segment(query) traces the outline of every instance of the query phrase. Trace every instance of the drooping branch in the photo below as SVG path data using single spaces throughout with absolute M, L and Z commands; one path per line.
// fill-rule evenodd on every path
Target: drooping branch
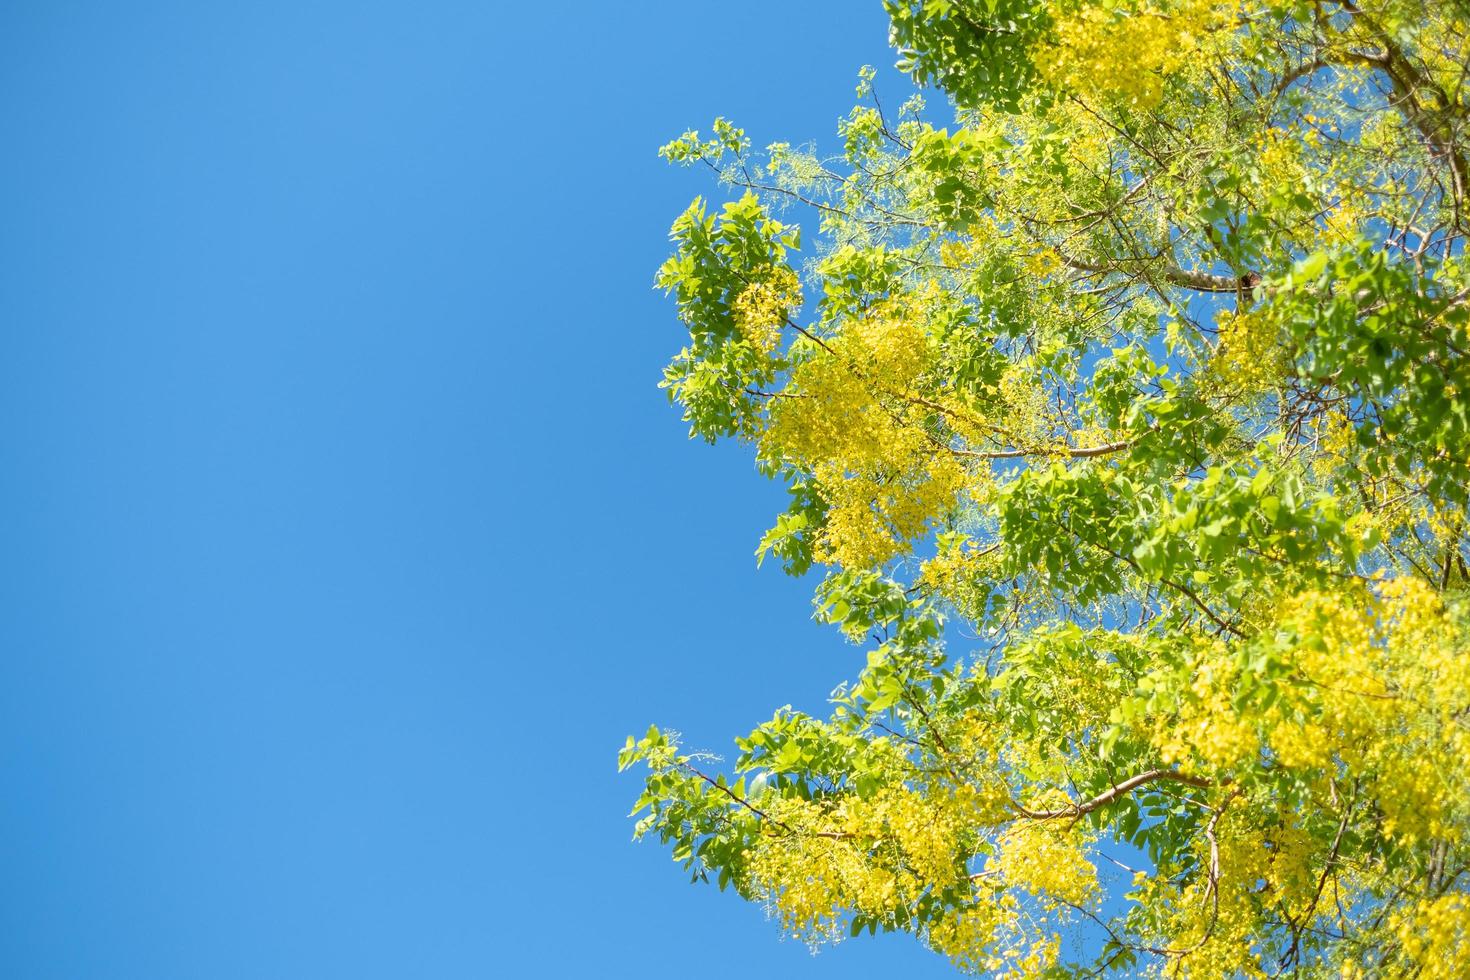
M 1179 966 L 1185 957 L 1202 948 L 1209 942 L 1219 921 L 1220 903 L 1219 889 L 1220 883 L 1220 856 L 1216 828 L 1230 800 L 1213 809 L 1203 833 L 1209 846 L 1209 858 L 1207 868 L 1206 895 L 1211 904 L 1211 915 L 1203 934 L 1188 948 L 1172 952 L 1177 958 L 1175 965 Z
M 1173 263 L 1165 263 L 1161 270 L 1162 278 L 1170 284 L 1197 291 L 1215 293 L 1238 293 L 1245 285 L 1237 277 L 1185 269 Z M 1061 259 L 1064 265 L 1074 270 L 1095 275 L 1117 274 L 1128 275 L 1130 271 L 1118 265 L 1090 262 L 1062 254 Z
M 1190 587 L 1180 582 L 1167 578 L 1159 578 L 1160 583 L 1184 595 L 1220 629 L 1242 639 L 1246 638 L 1247 634 L 1221 617 Z M 1124 563 L 1142 576 L 1143 571 L 1137 560 L 1104 545 L 1083 538 L 1065 524 L 1061 524 L 1064 530 L 1081 540 L 1085 541 L 1107 554 Z
M 712 777 L 685 761 L 682 766 L 685 770 L 721 792 L 737 804 L 765 822 L 783 829 L 788 833 L 792 833 L 792 828 L 784 822 L 772 817 L 736 793 L 720 780 Z
M 1116 801 L 1139 787 L 1161 780 L 1177 782 L 1202 788 L 1210 788 L 1217 784 L 1213 781 L 1172 770 L 1154 769 L 1140 773 L 1121 782 L 1090 799 L 1064 808 L 1039 811 L 1028 810 L 1012 802 L 1013 809 L 1028 819 L 1045 820 L 1082 816 Z
M 983 451 L 960 449 L 949 449 L 955 454 L 960 456 L 990 460 L 1012 459 L 1036 456 L 1042 457 L 1091 458 L 1128 450 L 1135 445 L 1135 440 L 1123 440 L 1092 447 L 1073 448 L 1069 447 L 1053 449 L 1015 449 L 991 451 Z

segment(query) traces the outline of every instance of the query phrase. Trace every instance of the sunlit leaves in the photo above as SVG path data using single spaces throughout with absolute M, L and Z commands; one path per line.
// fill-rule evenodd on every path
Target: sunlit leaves
M 620 761 L 648 767 L 637 833 L 661 837 L 690 872 L 764 903 L 788 931 L 813 944 L 880 930 L 910 932 L 965 971 L 995 976 L 1450 976 L 1462 971 L 1470 859 L 1470 610 L 1465 507 L 1470 478 L 1470 280 L 1465 261 L 1470 24 L 1461 5 L 1399 2 L 1243 5 L 1222 0 L 889 0 L 901 66 L 954 99 L 957 117 L 937 127 L 914 99 L 886 113 L 866 69 L 832 154 L 781 141 L 758 155 L 743 131 L 719 119 L 709 139 L 691 131 L 662 149 L 667 160 L 706 165 L 737 193 L 715 214 L 698 201 L 673 227 L 674 254 L 658 275 L 688 333 L 664 380 L 696 436 L 740 438 L 791 497 L 755 550 L 793 575 L 817 572 L 815 616 L 866 649 L 824 716 L 785 708 L 740 740 L 730 773 L 658 730 L 628 744 Z M 819 232 L 803 265 L 790 209 Z

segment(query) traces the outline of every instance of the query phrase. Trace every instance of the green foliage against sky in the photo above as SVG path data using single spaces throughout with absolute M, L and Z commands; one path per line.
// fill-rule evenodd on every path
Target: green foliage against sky
M 663 147 L 669 161 L 710 167 L 729 203 L 696 203 L 673 224 L 674 254 L 658 274 L 690 336 L 663 381 L 695 436 L 747 443 L 764 473 L 790 487 L 791 504 L 759 541 L 759 557 L 816 581 L 817 614 L 867 650 L 824 719 L 785 709 L 741 739 L 732 772 L 720 773 L 658 729 L 628 742 L 620 761 L 647 766 L 637 833 L 661 838 L 692 873 L 770 907 L 785 929 L 814 943 L 880 930 L 906 930 L 969 973 L 1012 976 L 1470 976 L 1470 623 L 1464 518 L 1470 477 L 1470 277 L 1462 247 L 1470 210 L 1470 10 L 1454 2 L 1246 3 L 1227 0 L 888 0 L 899 65 L 931 93 L 885 104 L 865 70 L 835 158 L 786 142 L 756 152 L 746 132 L 724 120 Z

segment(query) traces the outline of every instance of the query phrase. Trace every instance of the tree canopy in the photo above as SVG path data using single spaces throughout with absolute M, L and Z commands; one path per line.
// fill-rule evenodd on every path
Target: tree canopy
M 627 742 L 619 761 L 647 766 L 636 834 L 661 838 L 691 873 L 770 907 L 784 929 L 814 944 L 876 930 L 907 931 L 969 973 L 1004 976 L 1470 976 L 1470 605 L 1465 522 L 1470 469 L 1470 274 L 1463 248 L 1470 211 L 1470 6 L 1448 0 L 886 0 L 901 70 L 938 94 L 885 106 L 865 70 L 836 155 L 781 141 L 758 151 L 742 129 L 722 119 L 661 149 L 670 162 L 710 167 L 731 200 L 716 208 L 697 200 L 672 226 L 673 255 L 657 274 L 689 335 L 663 379 L 695 437 L 741 441 L 791 498 L 759 543 L 759 557 L 816 580 L 816 615 L 867 650 L 824 718 L 785 708 L 744 736 L 728 772 L 657 728 Z

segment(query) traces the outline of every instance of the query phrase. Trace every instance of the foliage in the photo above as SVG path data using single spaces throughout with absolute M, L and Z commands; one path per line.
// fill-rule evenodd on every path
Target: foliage
M 737 197 L 717 213 L 698 202 L 673 225 L 674 255 L 658 273 L 691 336 L 664 381 L 696 436 L 742 440 L 793 498 L 759 545 L 794 575 L 821 568 L 816 615 L 872 649 L 825 719 L 785 709 L 741 739 L 731 775 L 715 774 L 664 731 L 629 740 L 619 761 L 648 767 L 637 833 L 661 837 L 692 873 L 769 906 L 785 929 L 814 943 L 875 930 L 907 930 L 969 972 L 1009 976 L 1470 976 L 1470 603 L 1464 518 L 1470 477 L 1470 275 L 1465 258 L 1470 10 L 1446 0 L 1247 2 L 1229 0 L 886 0 L 903 69 L 953 98 L 954 121 L 936 127 L 917 94 L 890 116 L 864 73 L 835 158 L 779 142 L 760 154 L 731 122 L 664 147 L 668 160 L 711 167 Z M 817 225 L 815 251 L 801 262 L 791 210 Z

